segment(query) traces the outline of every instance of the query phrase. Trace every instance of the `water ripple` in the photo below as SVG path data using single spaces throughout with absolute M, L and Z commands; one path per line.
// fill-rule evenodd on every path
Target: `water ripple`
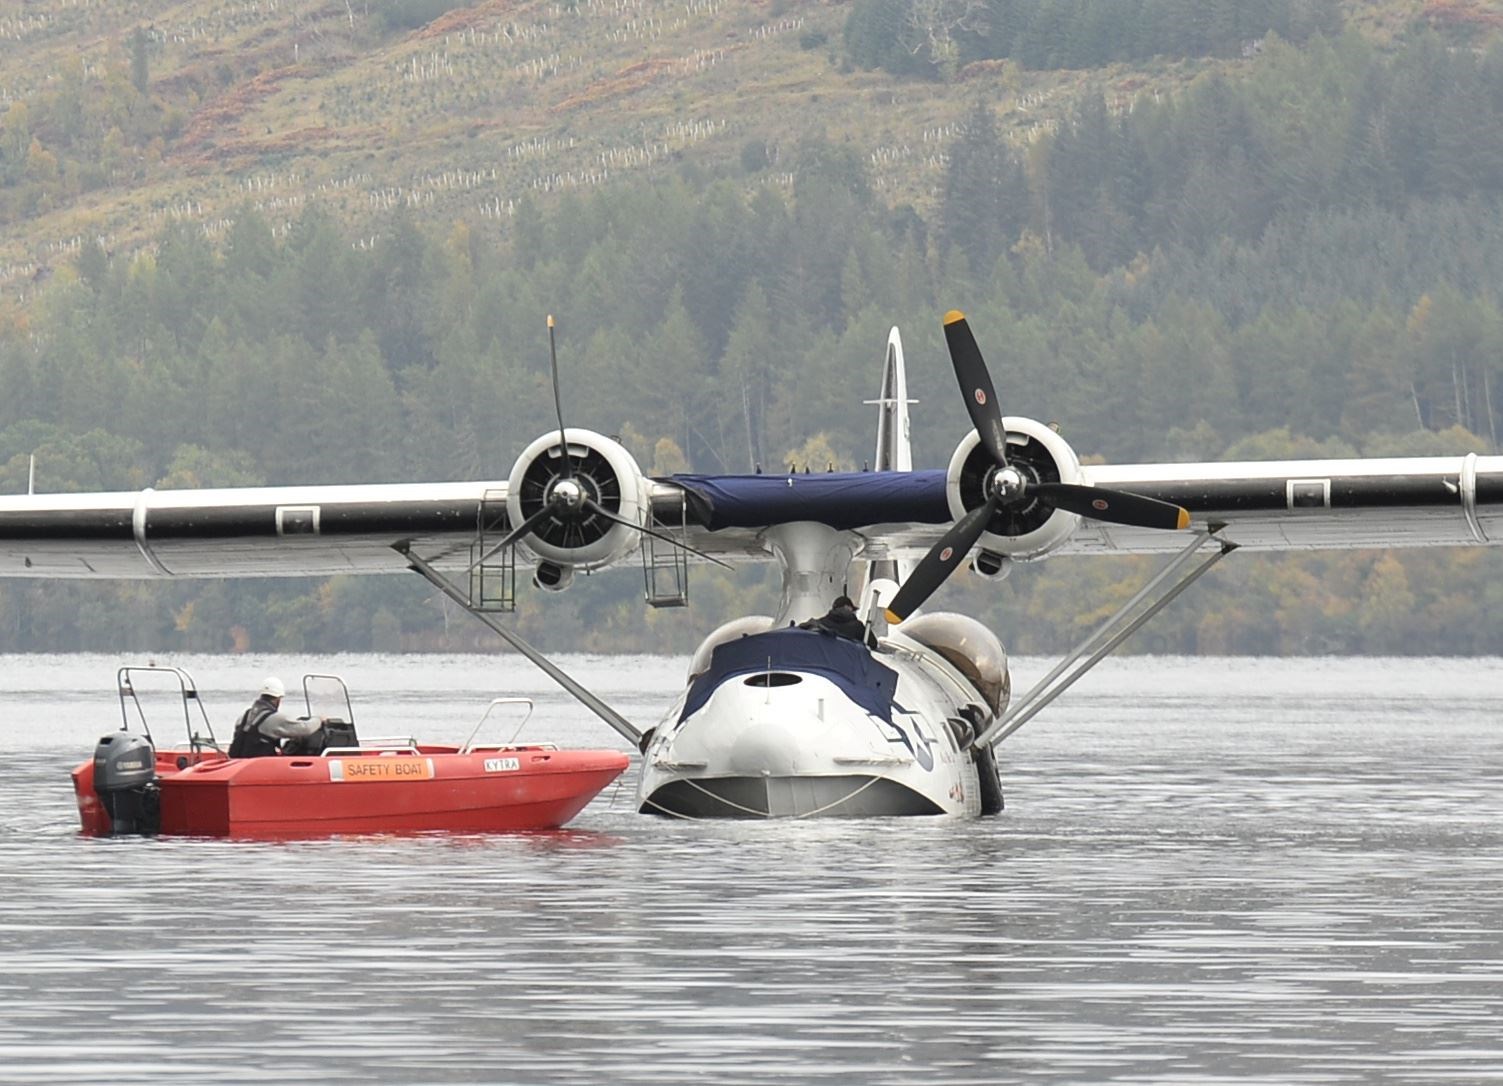
M 1502 662 L 1440 662 L 1405 688 L 1389 663 L 1225 661 L 1208 680 L 1181 661 L 1133 661 L 1096 692 L 1087 686 L 1004 748 L 1009 810 L 997 820 L 747 824 L 665 823 L 631 813 L 630 788 L 602 795 L 566 832 L 508 837 L 368 837 L 283 843 L 80 839 L 65 771 L 116 718 L 82 708 L 97 701 L 0 670 L 0 707 L 11 749 L 0 820 L 6 871 L 0 909 L 0 1083 L 482 1082 L 537 1083 L 1068 1083 L 1473 1083 L 1503 1079 L 1503 915 Z M 459 719 L 491 693 L 473 660 L 454 658 L 385 670 L 385 660 L 353 659 L 343 671 L 385 676 L 383 695 L 422 717 Z M 678 662 L 647 661 L 635 688 L 610 664 L 576 660 L 570 670 L 645 703 Z M 567 742 L 613 743 L 559 698 L 540 690 L 539 716 Z M 57 657 L 40 670 L 79 691 L 98 680 L 94 661 Z

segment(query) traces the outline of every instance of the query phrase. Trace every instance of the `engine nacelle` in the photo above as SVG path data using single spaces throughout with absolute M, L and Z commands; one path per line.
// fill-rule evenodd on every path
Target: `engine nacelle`
M 1077 515 L 1046 506 L 1035 499 L 1000 509 L 989 522 L 979 542 L 982 551 L 1020 561 L 1042 557 L 1066 541 L 1080 523 Z M 1003 420 L 1007 433 L 1008 462 L 1031 481 L 1080 483 L 1080 464 L 1072 448 L 1051 428 L 1030 418 L 1007 416 Z M 979 435 L 973 430 L 959 443 L 947 470 L 947 499 L 952 517 L 957 520 L 986 501 L 984 485 L 995 464 L 981 444 Z
M 903 624 L 900 630 L 904 635 L 936 652 L 958 670 L 975 689 L 994 718 L 1005 709 L 1010 699 L 1011 682 L 1007 655 L 999 639 L 979 621 L 957 613 L 931 612 L 914 618 Z
M 650 516 L 648 484 L 634 458 L 620 443 L 590 430 L 568 427 L 564 432 L 573 475 L 586 497 L 629 523 L 645 526 Z M 562 569 L 590 571 L 612 564 L 639 548 L 642 533 L 584 508 L 575 512 L 545 518 L 519 543 L 546 564 Z M 520 525 L 548 504 L 555 484 L 565 476 L 557 430 L 537 438 L 519 455 L 508 481 L 507 511 L 510 525 Z M 567 585 L 567 576 L 548 588 L 560 590 Z

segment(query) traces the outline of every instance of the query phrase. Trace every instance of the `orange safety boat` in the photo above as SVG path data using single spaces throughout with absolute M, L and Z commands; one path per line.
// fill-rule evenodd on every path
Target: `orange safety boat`
M 522 744 L 476 745 L 474 739 L 493 711 L 506 705 L 526 708 L 518 734 L 532 713 L 530 698 L 494 698 L 463 746 L 424 744 L 407 737 L 358 739 L 346 687 L 336 675 L 305 675 L 303 686 L 310 717 L 313 713 L 312 683 L 335 684 L 344 701 L 342 714 L 330 715 L 321 735 L 278 757 L 229 758 L 215 740 L 195 684 L 181 668 L 121 667 L 117 677 L 125 725 L 100 740 L 92 759 L 71 771 L 84 834 L 94 836 L 145 834 L 283 838 L 359 833 L 543 831 L 564 826 L 629 765 L 628 754 L 610 749 L 560 749 L 552 744 Z M 186 747 L 158 748 L 154 743 L 132 678 L 143 672 L 167 673 L 177 679 L 188 735 Z M 130 731 L 130 706 L 135 708 L 142 731 Z M 205 732 L 196 729 L 191 707 L 197 707 Z

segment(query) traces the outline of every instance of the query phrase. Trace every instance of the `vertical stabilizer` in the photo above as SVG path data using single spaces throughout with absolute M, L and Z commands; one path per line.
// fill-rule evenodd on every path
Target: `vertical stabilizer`
M 880 471 L 912 471 L 910 440 L 909 404 L 916 402 L 908 399 L 902 345 L 898 327 L 893 327 L 889 333 L 880 395 L 879 399 L 866 403 L 878 405 L 879 409 L 874 469 Z
M 918 402 L 908 398 L 902 343 L 898 328 L 894 326 L 889 333 L 879 399 L 864 402 L 878 406 L 878 421 L 874 471 L 912 471 L 909 405 Z M 856 602 L 863 613 L 881 614 L 882 608 L 911 570 L 912 562 L 895 560 L 868 561 L 860 597 Z M 877 606 L 873 607 L 872 595 L 874 585 L 881 594 Z M 889 586 L 876 585 L 887 581 Z

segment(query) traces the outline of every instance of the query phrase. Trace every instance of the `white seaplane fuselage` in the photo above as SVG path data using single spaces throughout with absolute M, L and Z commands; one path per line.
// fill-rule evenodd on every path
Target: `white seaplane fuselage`
M 727 674 L 697 709 L 684 714 L 687 690 L 656 728 L 646 751 L 638 798 L 641 810 L 685 817 L 785 817 L 944 814 L 974 817 L 982 812 L 976 760 L 963 746 L 973 730 L 963 711 L 980 703 L 980 696 L 960 674 L 934 652 L 894 632 L 871 653 L 875 663 L 896 673 L 897 681 L 888 719 L 851 699 L 843 686 L 823 672 L 790 668 L 773 659 L 769 669 Z M 808 638 L 831 637 L 821 633 L 804 633 Z
M 840 590 L 859 539 L 818 524 L 800 523 L 771 528 L 769 542 L 785 567 L 783 606 L 778 616 L 736 620 L 710 635 L 690 664 L 689 685 L 649 735 L 637 799 L 641 811 L 683 817 L 790 817 L 943 814 L 974 817 L 983 812 L 982 773 L 996 774 L 990 750 L 970 750 L 970 740 L 1005 706 L 1006 667 L 999 643 L 973 623 L 974 635 L 985 638 L 996 681 L 990 697 L 933 647 L 902 632 L 876 625 L 875 647 L 827 632 L 800 629 L 794 624 L 823 612 Z M 873 581 L 863 592 L 865 608 L 879 605 L 897 586 Z

